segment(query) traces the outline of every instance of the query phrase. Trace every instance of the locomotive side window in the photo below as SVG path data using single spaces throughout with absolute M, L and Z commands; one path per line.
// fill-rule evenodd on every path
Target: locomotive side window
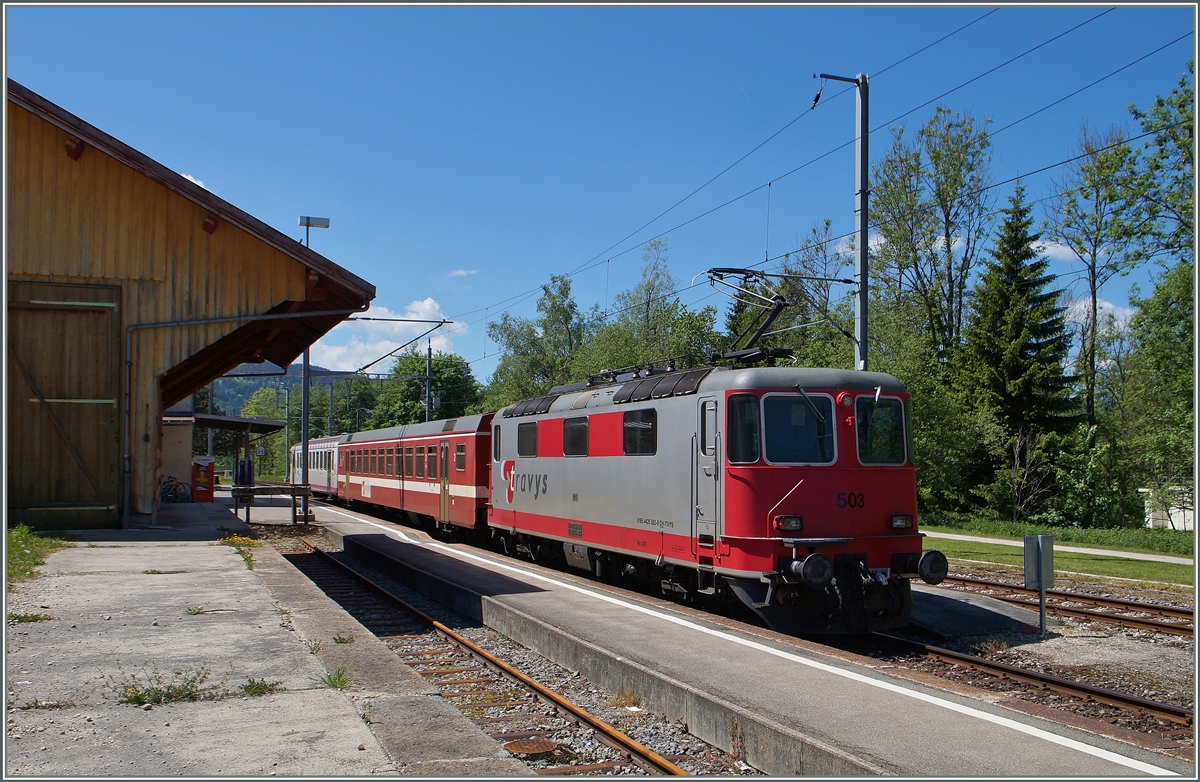
M 427 454 L 426 477 L 431 480 L 437 479 L 438 475 L 437 464 L 437 450 L 436 446 L 430 445 L 427 449 Z
M 517 436 L 517 451 L 519 457 L 536 457 L 537 453 L 537 422 L 523 423 L 518 425 Z
M 903 464 L 905 460 L 905 433 L 903 405 L 898 398 L 880 398 L 877 404 L 873 395 L 865 394 L 856 398 L 856 411 L 859 461 L 864 464 Z
M 703 402 L 701 420 L 700 443 L 701 453 L 706 456 L 711 456 L 715 454 L 716 448 L 716 403 L 712 401 Z
M 404 448 L 404 477 L 413 477 L 413 446 L 408 446 Z
M 813 394 L 766 395 L 763 400 L 763 414 L 767 461 L 774 463 L 830 463 L 834 461 L 834 434 L 833 401 L 829 396 Z
M 727 425 L 726 429 L 728 440 L 727 452 L 728 462 L 736 464 L 747 464 L 757 462 L 759 458 L 759 432 L 757 399 L 751 394 L 734 394 L 729 397 L 727 411 Z
M 564 456 L 587 456 L 589 444 L 588 435 L 588 418 L 584 417 L 564 419 L 563 442 Z
M 627 411 L 624 414 L 623 435 L 625 455 L 652 455 L 656 453 L 657 447 L 657 428 L 656 423 L 657 417 L 655 408 Z
M 415 478 L 424 478 L 425 452 L 425 446 L 416 446 L 415 463 Z
M 458 442 L 455 446 L 455 454 L 454 461 L 456 470 L 461 472 L 466 470 L 466 447 L 464 442 Z
M 497 462 L 501 461 L 501 426 L 495 425 L 493 431 L 493 459 Z

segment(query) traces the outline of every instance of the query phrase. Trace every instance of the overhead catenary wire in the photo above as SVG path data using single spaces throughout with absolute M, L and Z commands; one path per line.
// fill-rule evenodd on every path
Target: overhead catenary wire
M 937 97 L 903 113 L 895 118 L 874 128 L 870 132 L 874 133 L 892 123 L 948 95 L 961 88 L 982 78 L 1055 41 L 1109 13 L 1113 9 L 1109 9 L 1036 45 L 1016 56 L 966 81 L 954 88 L 943 93 Z M 1023 117 L 1008 124 L 989 135 L 994 136 L 1029 119 L 1038 114 L 1093 87 L 1111 77 L 1183 40 L 1193 34 L 1189 32 L 1117 69 L 1107 75 L 1088 84 Z M 765 187 L 770 187 L 771 183 L 788 176 L 844 148 L 854 142 L 851 140 L 781 175 L 774 178 L 767 184 L 761 185 L 660 233 L 652 238 L 661 238 L 738 201 Z M 543 286 L 539 286 L 489 306 L 489 308 L 499 308 L 507 303 L 509 309 L 541 292 Z M 993 9 L 979 18 L 903 59 L 882 70 L 887 70 L 938 43 L 956 33 L 992 14 L 999 9 Z M 1018 178 L 1033 176 L 1046 170 L 1069 163 L 1082 157 L 1079 156 L 1035 170 L 990 186 L 998 187 L 1013 181 Z M 605 253 L 601 253 L 588 262 L 569 272 L 566 276 L 574 276 L 595 267 L 594 260 Z M 603 260 L 607 268 L 611 270 L 611 261 L 637 249 L 640 244 L 630 247 Z M 658 216 L 655 220 L 668 213 L 700 190 L 698 189 Z M 462 327 L 448 330 L 448 333 L 453 333 L 480 322 L 476 320 L 465 323 Z M 805 114 L 801 114 L 774 135 L 762 143 L 765 144 Z M 607 312 L 608 284 L 608 276 L 606 273 L 606 304 L 605 311 L 608 317 L 619 313 Z M 722 175 L 719 174 L 700 187 L 703 188 Z M 766 259 L 765 263 L 785 257 L 785 255 Z M 723 173 L 746 157 L 744 156 L 720 173 Z M 463 315 L 472 314 L 480 310 L 474 310 L 463 313 Z M 832 237 L 828 241 L 837 240 L 846 236 Z M 1146 136 L 1145 134 L 1128 140 L 1133 141 Z M 746 155 L 751 154 L 763 145 L 761 144 Z M 623 241 L 636 234 L 636 231 L 620 241 Z M 619 242 L 608 248 L 619 246 Z M 880 70 L 876 75 L 884 71 Z M 877 223 L 872 227 L 878 227 Z

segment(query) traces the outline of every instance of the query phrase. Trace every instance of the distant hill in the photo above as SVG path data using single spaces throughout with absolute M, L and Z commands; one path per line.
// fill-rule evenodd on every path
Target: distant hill
M 254 393 L 262 387 L 299 389 L 302 382 L 303 368 L 299 363 L 292 364 L 285 373 L 275 364 L 242 364 L 223 377 L 214 381 L 214 403 L 231 415 L 239 415 L 245 404 Z M 331 381 L 344 381 L 354 375 L 350 372 L 338 372 L 314 365 L 309 366 L 314 385 L 326 385 Z

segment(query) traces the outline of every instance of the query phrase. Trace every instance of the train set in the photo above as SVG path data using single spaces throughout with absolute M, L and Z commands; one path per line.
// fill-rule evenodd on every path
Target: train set
M 344 502 L 393 509 L 416 523 L 434 526 L 530 560 L 588 571 L 601 580 L 630 580 L 652 585 L 677 598 L 741 602 L 774 630 L 790 634 L 863 633 L 905 626 L 912 608 L 911 579 L 937 584 L 947 575 L 947 559 L 938 551 L 924 551 L 918 525 L 908 397 L 901 383 L 888 374 L 820 368 L 714 366 L 680 371 L 648 370 L 558 387 L 543 396 L 520 400 L 497 412 L 310 440 L 308 480 L 312 491 Z M 292 446 L 288 479 L 302 483 L 301 446 Z

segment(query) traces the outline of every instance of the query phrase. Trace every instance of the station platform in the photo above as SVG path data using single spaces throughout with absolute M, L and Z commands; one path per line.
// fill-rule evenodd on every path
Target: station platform
M 317 517 L 327 534 L 351 556 L 402 583 L 480 621 L 612 691 L 636 691 L 656 711 L 685 722 L 693 734 L 720 747 L 743 752 L 747 763 L 773 776 L 890 774 L 908 777 L 1118 777 L 1178 774 L 1194 778 L 1194 766 L 1188 761 L 1045 720 L 965 692 L 954 692 L 887 672 L 886 664 L 848 655 L 843 658 L 816 644 L 745 626 L 668 602 L 609 589 L 583 576 L 551 570 L 469 546 L 441 543 L 421 532 L 330 506 L 317 506 Z M 926 605 L 924 614 L 935 622 L 975 621 L 988 606 L 977 601 L 965 611 Z M 1000 628 L 1016 621 L 1006 606 L 994 620 Z
M 234 515 L 228 489 L 213 503 L 164 505 L 150 527 L 86 532 L 79 541 L 49 556 L 39 578 L 17 584 L 7 595 L 7 614 L 43 615 L 47 620 L 7 624 L 7 716 L 5 777 L 305 776 L 312 777 L 399 775 L 466 777 L 526 776 L 532 772 L 438 695 L 436 691 L 267 544 L 248 549 L 255 567 L 250 571 L 236 549 L 216 542 L 228 534 L 249 535 L 250 529 Z M 126 690 L 173 685 L 224 697 L 146 707 L 118 702 Z M 343 665 L 354 675 L 353 685 L 341 692 L 318 683 L 319 677 Z M 274 694 L 246 696 L 238 689 L 252 680 L 281 685 Z M 269 517 L 290 515 L 290 500 L 277 507 L 262 501 L 255 505 Z M 334 644 L 334 635 L 354 636 L 354 644 Z

